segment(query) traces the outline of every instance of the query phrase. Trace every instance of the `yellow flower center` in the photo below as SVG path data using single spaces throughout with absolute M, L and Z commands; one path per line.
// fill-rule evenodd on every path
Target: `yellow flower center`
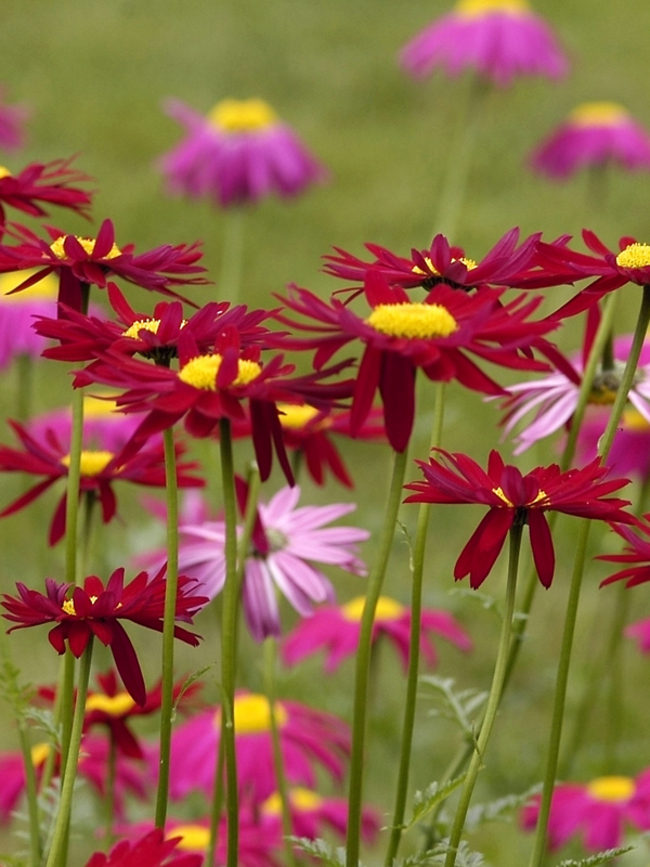
M 122 332 L 122 336 L 137 339 L 141 330 L 145 330 L 157 335 L 160 325 L 160 320 L 156 319 L 147 319 L 145 320 L 136 320 L 129 328 Z M 182 320 L 180 327 L 183 328 L 187 324 L 187 320 Z
M 622 106 L 614 102 L 602 101 L 594 101 L 580 104 L 570 113 L 569 118 L 572 125 L 589 127 L 594 126 L 616 126 L 623 120 L 627 118 L 628 114 Z
M 7 177 L 11 177 L 11 173 L 9 169 L 3 165 L 0 165 L 0 179 Z
M 587 784 L 586 788 L 589 794 L 597 800 L 614 803 L 628 800 L 634 793 L 636 786 L 633 779 L 625 776 L 606 776 L 594 780 Z
M 102 472 L 113 458 L 114 454 L 107 451 L 95 451 L 90 450 L 81 452 L 80 467 L 81 476 L 89 477 L 96 476 Z M 61 463 L 65 466 L 69 468 L 70 464 L 70 455 L 68 454 L 61 458 Z
M 49 247 L 57 259 L 64 260 L 68 258 L 64 248 L 64 243 L 68 235 L 58 237 Z M 78 236 L 74 236 L 89 257 L 93 257 L 96 240 Z M 106 260 L 115 258 L 121 255 L 121 250 L 114 243 L 108 253 L 102 258 Z
M 234 704 L 234 727 L 237 735 L 270 732 L 271 728 L 271 706 L 266 696 L 259 694 L 249 694 L 236 697 Z M 287 711 L 280 702 L 276 702 L 274 706 L 277 725 L 280 729 L 286 724 L 288 717 Z M 215 723 L 220 727 L 220 710 L 216 715 Z
M 178 372 L 178 376 L 181 381 L 198 389 L 209 391 L 216 391 L 216 378 L 223 359 L 219 354 L 212 354 L 197 357 L 191 360 Z M 261 366 L 253 361 L 241 359 L 238 362 L 238 374 L 234 381 L 230 383 L 230 387 L 247 385 L 259 376 L 261 372 Z
M 290 789 L 289 798 L 291 805 L 300 811 L 312 811 L 317 809 L 321 806 L 323 799 L 316 793 L 308 789 L 300 787 Z M 276 791 L 266 799 L 262 805 L 262 812 L 268 815 L 280 816 L 282 812 L 282 803 L 280 794 Z
M 8 294 L 33 274 L 37 273 L 36 269 L 32 269 L 0 274 L 0 299 L 5 302 L 14 303 L 19 303 L 35 299 L 56 299 L 58 295 L 58 280 L 53 274 L 49 274 L 30 287 L 12 295 Z
M 304 427 L 314 418 L 318 415 L 319 411 L 311 406 L 305 405 L 278 404 L 278 409 L 280 412 L 279 419 L 282 427 L 291 430 L 300 429 Z
M 73 616 L 78 616 L 75 608 L 73 598 L 64 601 L 62 605 L 62 610 L 66 613 Z M 96 602 L 98 597 L 94 595 L 89 597 L 92 604 Z M 118 603 L 118 607 L 120 607 L 122 603 Z
M 455 13 L 463 17 L 478 17 L 495 12 L 499 12 L 516 15 L 526 13 L 529 9 L 528 3 L 523 0 L 459 0 L 455 8 Z
M 197 852 L 205 852 L 208 846 L 210 837 L 209 829 L 201 825 L 193 824 L 187 824 L 183 825 L 179 825 L 169 830 L 167 839 L 181 838 L 177 846 L 178 850 Z
M 458 329 L 458 325 L 455 319 L 447 309 L 441 305 L 416 302 L 414 303 L 388 304 L 377 305 L 365 321 L 367 325 L 384 334 L 395 337 L 413 339 L 427 339 L 448 337 Z
M 407 610 L 400 603 L 390 597 L 380 596 L 377 602 L 375 620 L 391 621 L 400 617 Z M 365 596 L 360 596 L 354 598 L 342 607 L 342 612 L 345 618 L 350 621 L 359 622 L 362 618 L 366 600 Z
M 616 264 L 621 267 L 630 268 L 642 268 L 650 265 L 650 245 L 641 243 L 634 243 L 629 245 L 616 256 Z
M 463 263 L 469 271 L 474 270 L 477 266 L 476 260 L 464 257 L 459 259 L 452 258 L 452 261 L 459 261 Z M 440 272 L 436 269 L 431 260 L 427 255 L 424 258 L 428 267 L 433 274 L 440 276 Z M 413 273 L 425 275 L 425 273 L 419 266 L 415 265 L 412 269 Z
M 86 712 L 96 711 L 100 711 L 112 716 L 119 717 L 127 714 L 135 705 L 133 698 L 127 692 L 121 692 L 114 696 L 110 696 L 99 694 L 91 695 L 87 699 L 85 708 Z
M 509 499 L 505 494 L 502 488 L 499 486 L 492 489 L 492 492 L 498 496 L 508 508 L 517 508 Z M 540 490 L 534 499 L 529 503 L 525 504 L 524 508 L 533 506 L 547 498 L 546 491 Z
M 115 415 L 114 411 L 116 407 L 116 402 L 112 399 L 105 399 L 89 395 L 84 395 L 84 418 L 88 419 L 91 418 L 104 417 L 108 415 Z M 115 416 L 119 418 L 124 416 Z
M 208 120 L 222 131 L 236 133 L 253 131 L 266 128 L 276 122 L 277 117 L 273 109 L 263 100 L 254 98 L 246 100 L 227 99 L 219 102 L 208 114 Z
M 45 763 L 51 751 L 51 748 L 50 744 L 42 742 L 34 745 L 31 749 L 31 760 L 34 767 L 38 767 Z
M 633 431 L 646 432 L 650 429 L 650 424 L 648 421 L 636 408 L 631 407 L 623 411 L 623 425 L 624 429 Z

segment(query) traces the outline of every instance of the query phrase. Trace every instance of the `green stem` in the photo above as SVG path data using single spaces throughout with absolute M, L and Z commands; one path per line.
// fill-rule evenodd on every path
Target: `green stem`
M 224 215 L 224 231 L 220 277 L 218 288 L 221 298 L 228 300 L 233 306 L 237 303 L 240 291 L 243 259 L 244 237 L 244 228 L 246 213 L 244 207 L 236 206 L 227 210 Z
M 26 354 L 20 354 L 16 360 L 17 393 L 16 402 L 16 417 L 20 422 L 24 423 L 31 418 L 33 397 L 34 365 L 32 357 Z
M 402 452 L 395 452 L 391 483 L 383 526 L 378 542 L 378 555 L 369 577 L 365 604 L 361 622 L 356 664 L 348 811 L 346 867 L 358 867 L 360 844 L 364 751 L 369 670 L 372 645 L 372 635 L 375 613 L 394 537 L 397 516 L 402 496 L 402 489 L 407 459 L 407 449 Z
M 207 850 L 205 864 L 207 865 L 216 863 L 215 856 L 217 849 L 219 833 L 219 825 L 223 803 L 223 780 L 224 758 L 224 750 L 223 739 L 220 737 L 218 747 L 217 758 L 212 800 L 210 812 L 210 836 Z
M 411 613 L 411 624 L 407 684 L 401 740 L 400 761 L 391 834 L 385 860 L 386 867 L 391 867 L 398 851 L 402 834 L 408 787 L 416 706 L 420 649 L 422 594 L 424 563 L 430 505 L 422 503 L 419 509 L 413 556 Z M 435 395 L 434 422 L 430 444 L 430 450 L 441 445 L 444 414 L 444 383 L 437 383 Z
M 155 823 L 157 828 L 164 828 L 167 812 L 169 784 L 172 718 L 173 714 L 174 637 L 178 589 L 178 493 L 176 456 L 172 427 L 163 432 L 166 475 L 167 505 L 167 566 L 162 645 L 162 684 L 160 738 L 159 779 L 156 804 Z
M 76 702 L 68 754 L 50 852 L 45 867 L 65 867 L 67 860 L 67 849 L 68 828 L 71 811 L 73 795 L 82 735 L 89 678 L 91 666 L 93 639 L 91 635 L 81 657 Z
M 455 867 L 457 852 L 477 777 L 481 769 L 486 750 L 498 709 L 507 671 L 508 650 L 510 642 L 515 605 L 516 587 L 523 524 L 516 519 L 509 533 L 509 558 L 505 607 L 492 682 L 480 731 L 465 779 L 450 834 L 449 847 L 445 860 L 445 867 Z

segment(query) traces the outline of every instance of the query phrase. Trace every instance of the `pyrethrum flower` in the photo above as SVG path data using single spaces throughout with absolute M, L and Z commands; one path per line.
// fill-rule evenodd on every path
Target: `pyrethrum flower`
M 269 636 L 282 634 L 277 594 L 278 590 L 303 617 L 313 613 L 313 604 L 333 600 L 334 591 L 327 577 L 313 563 L 333 565 L 357 575 L 365 574 L 364 563 L 357 558 L 356 546 L 368 538 L 369 532 L 352 526 L 325 526 L 354 510 L 355 504 L 333 504 L 326 506 L 298 506 L 300 487 L 282 488 L 267 504 L 259 503 L 258 520 L 251 542 L 251 550 L 245 561 L 242 594 L 243 608 L 247 623 L 254 638 L 260 641 Z M 220 592 L 225 582 L 225 525 L 223 521 L 182 524 L 180 528 L 179 568 L 182 573 L 197 579 L 202 592 L 212 598 Z M 239 484 L 241 504 L 246 500 Z
M 50 578 L 46 579 L 46 594 L 27 588 L 22 582 L 17 582 L 18 598 L 3 593 L 2 606 L 8 611 L 2 616 L 14 624 L 8 631 L 44 624 L 54 624 L 48 636 L 51 645 L 60 655 L 68 647 L 76 658 L 81 656 L 93 635 L 111 649 L 117 669 L 128 692 L 139 706 L 146 703 L 146 689 L 136 652 L 120 620 L 127 620 L 156 631 L 162 632 L 166 582 L 163 569 L 150 579 L 147 572 L 139 572 L 129 584 L 124 584 L 125 570 L 119 567 L 111 575 L 105 587 L 100 578 L 93 575 L 86 578 L 82 587 L 61 583 Z M 191 623 L 194 615 L 209 600 L 196 592 L 196 581 L 180 575 L 175 612 L 176 620 Z M 173 636 L 192 646 L 198 646 L 199 637 L 176 624 Z
M 56 279 L 50 275 L 31 285 L 29 289 L 12 295 L 14 289 L 35 274 L 31 271 L 0 274 L 0 370 L 5 369 L 16 356 L 24 355 L 37 358 L 47 346 L 47 339 L 37 333 L 33 328 L 34 318 L 38 316 L 55 316 L 58 287 Z
M 511 84 L 515 78 L 524 75 L 539 75 L 555 79 L 566 75 L 568 64 L 549 26 L 531 10 L 526 0 L 459 0 L 453 10 L 436 20 L 410 41 L 401 51 L 400 62 L 404 69 L 415 78 L 423 78 L 440 67 L 448 76 L 456 76 L 468 68 L 501 87 Z
M 345 658 L 356 654 L 359 639 L 361 619 L 366 597 L 357 597 L 342 606 L 323 606 L 318 608 L 311 617 L 301 622 L 284 640 L 281 647 L 282 659 L 287 665 L 292 665 L 321 650 L 325 650 L 325 671 L 330 673 L 339 667 Z M 391 598 L 382 595 L 377 603 L 372 640 L 376 642 L 385 635 L 396 649 L 406 670 L 408 663 L 410 634 L 411 630 L 411 610 Z M 421 613 L 422 630 L 420 644 L 421 652 L 427 664 L 433 667 L 438 659 L 432 638 L 436 634 L 451 642 L 465 652 L 472 648 L 472 641 L 452 615 L 442 610 L 424 609 Z
M 25 138 L 24 125 L 29 113 L 27 107 L 20 105 L 9 105 L 4 100 L 4 87 L 0 87 L 0 146 L 3 150 L 12 151 L 19 149 L 24 146 Z
M 634 778 L 623 776 L 609 776 L 597 778 L 585 784 L 560 784 L 555 787 L 552 798 L 548 827 L 549 844 L 551 849 L 559 848 L 573 836 L 580 834 L 586 851 L 599 852 L 620 846 L 623 842 L 627 825 L 647 832 L 650 828 L 650 770 L 646 770 Z M 523 810 L 521 818 L 522 826 L 527 830 L 533 830 L 537 822 L 540 796 L 536 796 Z
M 208 197 L 222 207 L 255 202 L 274 193 L 284 197 L 296 195 L 315 182 L 322 182 L 327 176 L 326 171 L 309 153 L 294 131 L 286 124 L 280 121 L 271 107 L 260 99 L 239 100 L 228 99 L 218 103 L 205 118 L 177 100 L 171 100 L 165 105 L 168 114 L 185 127 L 186 135 L 180 144 L 161 159 L 160 166 L 168 181 L 170 191 L 193 197 Z
M 44 207 L 53 205 L 69 209 L 87 217 L 91 202 L 91 193 L 76 185 L 89 182 L 91 178 L 83 172 L 71 167 L 72 160 L 57 160 L 46 164 L 32 163 L 15 175 L 5 166 L 0 166 L 0 225 L 5 221 L 5 207 L 12 207 L 32 216 L 42 217 L 48 213 Z
M 535 149 L 529 160 L 533 169 L 552 178 L 563 180 L 584 167 L 603 167 L 610 163 L 618 164 L 628 170 L 650 169 L 650 134 L 619 104 L 608 102 L 587 102 L 576 107 L 565 122 Z
M 460 554 L 454 569 L 454 576 L 457 581 L 469 574 L 472 588 L 478 588 L 488 575 L 514 523 L 528 524 L 534 562 L 540 582 L 548 589 L 554 576 L 555 560 L 553 542 L 545 515 L 546 511 L 556 511 L 584 518 L 604 520 L 615 523 L 635 524 L 637 519 L 623 510 L 629 501 L 606 496 L 626 486 L 628 479 L 607 479 L 609 469 L 600 465 L 599 458 L 581 469 L 572 469 L 563 473 L 557 465 L 536 468 L 524 476 L 517 467 L 505 465 L 497 451 L 490 452 L 487 471 L 466 455 L 434 449 L 439 458 L 431 456 L 429 463 L 417 460 L 426 480 L 408 484 L 405 488 L 417 492 L 407 497 L 406 502 L 449 503 L 472 503 L 487 506 L 489 510 L 476 529 Z
M 155 829 L 134 842 L 123 840 L 117 843 L 108 854 L 98 852 L 92 855 L 85 867 L 201 867 L 203 860 L 203 855 L 195 853 L 182 851 L 181 837 L 173 837 L 166 839 L 164 833 L 161 829 Z
M 612 527 L 627 543 L 624 553 L 600 555 L 596 558 L 602 561 L 626 564 L 625 568 L 613 574 L 603 581 L 601 587 L 620 580 L 625 580 L 627 589 L 650 581 L 650 513 L 643 515 L 643 520 L 635 522 L 635 529 L 614 525 Z

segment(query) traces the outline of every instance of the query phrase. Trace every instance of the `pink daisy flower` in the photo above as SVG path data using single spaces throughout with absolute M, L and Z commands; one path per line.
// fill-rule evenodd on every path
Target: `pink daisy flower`
M 239 100 L 228 99 L 220 102 L 204 117 L 177 100 L 170 100 L 166 105 L 167 113 L 186 128 L 186 136 L 178 146 L 161 158 L 160 167 L 167 178 L 170 191 L 193 197 L 209 197 L 223 208 L 257 201 L 272 194 L 288 197 L 297 195 L 312 184 L 326 180 L 327 172 L 311 155 L 291 128 L 279 120 L 271 107 L 260 99 Z
M 349 729 L 339 718 L 296 702 L 283 700 L 274 704 L 285 773 L 289 782 L 314 788 L 316 781 L 316 766 L 320 767 L 340 782 L 343 777 L 346 758 L 349 752 Z M 235 696 L 234 720 L 237 766 L 241 794 L 257 804 L 269 797 L 277 788 L 273 759 L 270 706 L 264 695 L 239 691 Z M 207 710 L 176 727 L 172 736 L 170 786 L 170 796 L 175 799 L 183 799 L 192 791 L 199 790 L 212 797 L 221 724 L 220 708 Z
M 585 850 L 596 852 L 620 846 L 623 841 L 626 825 L 630 825 L 641 831 L 650 830 L 650 770 L 645 770 L 635 778 L 620 776 L 609 776 L 598 778 L 586 784 L 561 784 L 556 786 L 552 798 L 548 829 L 550 849 L 557 849 L 576 834 L 581 834 Z M 525 830 L 533 830 L 537 822 L 540 798 L 536 795 L 522 812 L 521 821 Z
M 586 102 L 573 110 L 566 121 L 538 146 L 530 158 L 532 169 L 555 179 L 563 180 L 582 168 L 592 166 L 603 166 L 611 162 L 617 163 L 629 170 L 650 169 L 650 134 L 620 105 L 610 102 Z
M 0 148 L 9 151 L 17 150 L 24 146 L 25 140 L 24 124 L 29 113 L 25 106 L 19 105 L 9 105 L 4 102 L 4 88 L 0 88 Z
M 457 76 L 468 67 L 501 87 L 509 85 L 517 77 L 523 75 L 538 75 L 559 79 L 568 71 L 568 63 L 548 25 L 530 10 L 526 0 L 459 0 L 453 10 L 436 20 L 409 42 L 401 51 L 400 62 L 405 71 L 416 78 L 426 77 L 437 68 L 442 68 L 448 76 Z
M 340 666 L 344 659 L 356 653 L 360 630 L 360 624 L 366 597 L 356 597 L 343 606 L 322 606 L 310 617 L 301 622 L 286 638 L 282 646 L 282 657 L 285 664 L 292 665 L 322 649 L 326 651 L 325 670 L 329 674 Z M 373 642 L 377 642 L 383 634 L 393 643 L 406 670 L 408 663 L 411 622 L 411 611 L 392 598 L 381 596 L 378 601 L 373 631 Z M 465 652 L 472 648 L 471 639 L 448 612 L 426 608 L 422 613 L 421 653 L 429 666 L 436 666 L 437 655 L 431 636 L 436 633 L 450 641 Z
M 352 526 L 324 526 L 356 509 L 355 504 L 338 504 L 298 507 L 300 487 L 284 487 L 266 504 L 261 503 L 258 508 L 258 520 L 253 535 L 250 555 L 246 559 L 242 592 L 243 608 L 247 623 L 254 638 L 259 641 L 270 635 L 281 635 L 281 629 L 277 590 L 281 592 L 300 615 L 306 617 L 312 614 L 312 604 L 334 600 L 334 591 L 327 577 L 313 563 L 333 565 L 357 575 L 365 575 L 365 566 L 356 554 L 356 545 L 370 537 L 367 531 Z M 202 592 L 212 598 L 220 592 L 225 582 L 225 525 L 222 520 L 180 525 L 179 568 L 182 574 L 197 579 Z M 246 493 L 240 484 L 238 491 L 243 512 Z
M 36 316 L 56 317 L 56 304 L 58 292 L 58 282 L 52 274 L 46 276 L 22 292 L 11 294 L 15 288 L 35 274 L 35 270 L 0 274 L 0 370 L 7 368 L 14 358 L 21 355 L 38 358 L 49 343 L 47 339 L 36 333 L 33 328 L 33 323 Z

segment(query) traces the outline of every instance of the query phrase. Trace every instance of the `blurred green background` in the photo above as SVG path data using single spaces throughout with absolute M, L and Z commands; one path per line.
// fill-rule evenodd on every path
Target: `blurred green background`
M 446 3 L 417 0 L 333 0 L 319 4 L 296 0 L 184 0 L 84 0 L 5 0 L 0 17 L 0 78 L 10 101 L 30 106 L 29 143 L 24 152 L 1 158 L 14 171 L 33 159 L 42 161 L 78 154 L 77 166 L 96 178 L 95 220 L 114 219 L 118 244 L 134 242 L 140 251 L 162 243 L 204 241 L 205 263 L 216 282 L 221 264 L 224 217 L 210 203 L 168 198 L 155 162 L 181 139 L 182 130 L 161 111 L 164 98 L 175 97 L 203 113 L 224 97 L 267 99 L 331 171 L 332 181 L 291 202 L 268 201 L 251 210 L 246 219 L 242 300 L 254 306 L 271 306 L 271 295 L 293 281 L 325 294 L 339 285 L 321 272 L 321 258 L 334 244 L 360 254 L 365 241 L 375 241 L 401 254 L 430 244 L 441 183 L 468 79 L 450 80 L 441 75 L 416 84 L 398 70 L 396 51 L 429 21 L 449 9 Z M 469 176 L 468 195 L 454 240 L 477 260 L 512 226 L 551 238 L 589 226 L 611 246 L 625 233 L 650 241 L 648 208 L 650 176 L 611 171 L 597 197 L 588 196 L 588 178 L 582 174 L 561 185 L 535 176 L 525 167 L 528 153 L 579 102 L 592 99 L 621 101 L 645 126 L 650 126 L 647 50 L 650 4 L 637 0 L 595 4 L 586 0 L 546 0 L 535 5 L 556 31 L 571 60 L 571 77 L 557 84 L 527 79 L 491 96 Z M 542 756 L 576 522 L 561 521 L 557 580 L 536 609 L 515 687 L 506 701 L 481 794 L 486 798 L 523 790 L 540 779 Z M 476 637 L 477 652 L 459 668 L 457 653 L 442 650 L 441 674 L 457 677 L 461 686 L 488 686 L 496 642 L 498 618 L 464 595 L 450 595 L 452 564 L 481 511 L 439 508 L 431 541 L 427 604 L 453 608 Z M 39 587 L 44 574 L 60 575 L 62 553 L 46 551 L 43 534 L 56 498 L 52 496 L 25 513 L 0 522 L 0 586 L 9 591 L 17 579 Z M 385 813 L 391 809 L 396 737 L 402 700 L 400 668 L 383 649 L 369 756 L 369 796 Z M 386 448 L 353 443 L 344 452 L 358 484 L 355 493 L 306 485 L 306 502 L 359 499 L 358 522 L 372 530 L 379 526 L 389 462 Z M 498 441 L 495 407 L 450 387 L 444 445 L 482 459 Z M 649 763 L 646 690 L 649 663 L 626 646 L 626 681 L 625 732 L 617 770 L 634 774 Z M 135 493 L 123 491 L 119 504 L 125 523 L 112 525 L 103 536 L 97 569 L 119 565 L 128 554 L 161 537 L 143 517 Z M 453 727 L 424 717 L 424 701 L 416 741 L 413 788 L 424 787 L 441 773 L 459 741 Z M 320 670 L 317 661 L 281 678 L 282 693 L 349 715 L 352 668 L 350 664 L 314 699 L 312 689 Z M 577 663 L 594 656 L 601 644 L 615 589 L 603 603 L 594 588 L 607 571 L 602 564 L 592 567 L 577 637 Z M 58 667 L 43 630 L 16 634 L 9 640 L 29 679 L 53 681 Z M 489 858 L 512 864 L 525 855 L 530 840 L 498 825 L 479 839 Z M 576 773 L 581 780 L 601 773 L 603 703 L 587 730 Z M 36 372 L 41 410 L 67 401 L 66 372 L 55 365 Z M 408 550 L 399 538 L 388 580 L 388 592 L 408 602 Z M 424 459 L 431 416 L 431 389 L 422 392 L 422 418 L 412 453 Z M 260 687 L 256 650 L 249 641 L 243 663 L 247 686 Z M 157 676 L 155 641 L 133 635 L 139 648 L 151 647 L 143 662 L 148 683 Z M 10 417 L 15 397 L 15 371 L 3 376 L 0 407 Z M 636 314 L 636 290 L 628 289 L 620 309 L 620 328 L 630 328 Z M 207 638 L 202 659 L 216 658 L 213 614 L 206 613 L 199 626 Z M 89 232 L 82 220 L 58 212 L 47 221 L 69 232 Z M 643 587 L 630 594 L 635 620 L 648 613 L 647 594 Z M 521 462 L 526 467 L 553 459 L 554 447 L 544 444 Z M 0 478 L 1 506 L 21 491 L 21 481 Z M 3 748 L 16 746 L 9 709 L 1 725 Z M 343 599 L 362 592 L 362 580 L 337 581 Z M 575 324 L 557 338 L 565 350 L 572 349 L 580 338 Z M 182 647 L 178 667 L 187 671 L 200 667 L 196 655 Z M 197 299 L 222 298 L 218 283 L 192 294 Z M 579 667 L 573 681 L 572 703 L 586 684 Z M 494 574 L 485 590 L 499 595 L 499 576 Z M 128 291 L 141 309 L 154 300 Z M 0 851 L 21 842 L 0 839 Z M 632 855 L 626 863 L 642 863 L 644 855 Z M 594 553 L 604 533 L 594 532 Z M 617 550 L 610 533 L 604 544 Z

